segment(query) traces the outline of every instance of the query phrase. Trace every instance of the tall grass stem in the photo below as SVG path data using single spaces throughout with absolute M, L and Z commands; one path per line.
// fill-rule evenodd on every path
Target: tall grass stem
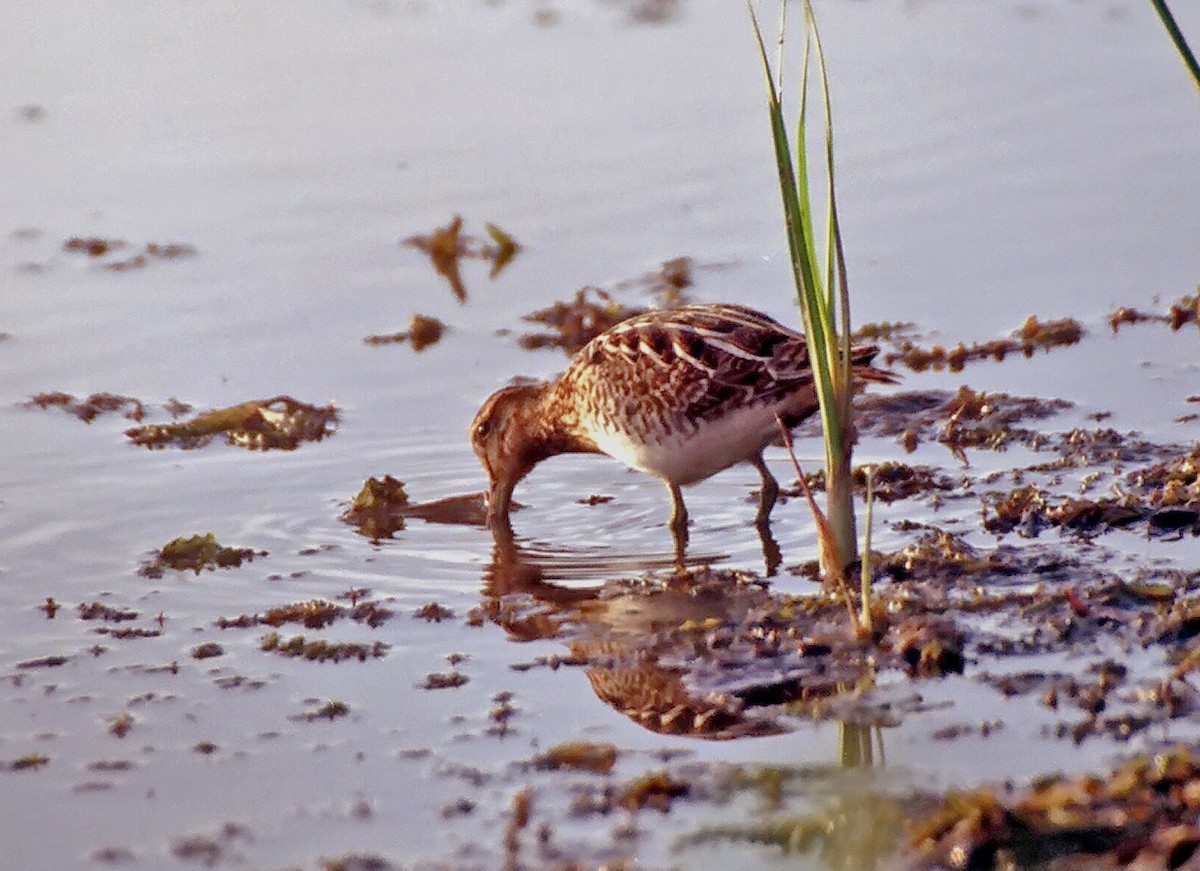
M 1185 66 L 1190 73 L 1196 87 L 1200 91 L 1200 65 L 1177 24 L 1165 0 L 1150 0 L 1176 48 Z

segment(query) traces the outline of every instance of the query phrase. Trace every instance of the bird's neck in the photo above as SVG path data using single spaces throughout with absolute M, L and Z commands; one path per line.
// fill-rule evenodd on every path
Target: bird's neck
M 547 383 L 530 407 L 530 417 L 527 431 L 543 449 L 546 457 L 564 453 L 591 453 L 600 451 L 581 424 L 577 406 L 558 380 Z

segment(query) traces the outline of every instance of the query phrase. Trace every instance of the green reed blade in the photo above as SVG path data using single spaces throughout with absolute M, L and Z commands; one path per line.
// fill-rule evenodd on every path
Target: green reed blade
M 858 556 L 850 468 L 851 439 L 850 398 L 852 393 L 849 336 L 849 295 L 834 185 L 832 124 L 827 72 L 810 0 L 805 0 L 805 40 L 794 151 L 783 114 L 781 81 L 777 81 L 753 7 L 749 10 L 768 87 L 768 108 L 795 285 L 805 330 L 822 422 L 826 460 L 828 516 L 841 557 L 847 565 Z M 824 112 L 826 188 L 826 239 L 823 262 L 818 262 L 808 168 L 807 128 L 809 87 L 809 63 L 815 57 Z M 786 1 L 780 21 L 781 42 L 786 19 Z
M 1186 40 L 1169 9 L 1165 0 L 1150 0 L 1176 48 L 1185 66 L 1189 71 L 1196 86 L 1200 90 L 1200 67 Z

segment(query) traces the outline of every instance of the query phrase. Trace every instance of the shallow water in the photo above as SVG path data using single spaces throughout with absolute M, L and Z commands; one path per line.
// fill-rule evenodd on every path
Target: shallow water
M 145 868 L 187 867 L 212 854 L 218 863 L 307 868 L 350 851 L 495 868 L 503 853 L 503 819 L 535 748 L 581 737 L 615 743 L 624 776 L 655 767 L 664 748 L 704 762 L 836 763 L 838 727 L 830 721 L 774 737 L 716 743 L 652 733 L 599 702 L 580 669 L 510 666 L 567 653 L 560 640 L 519 641 L 490 622 L 468 626 L 494 552 L 484 529 L 413 521 L 390 541 L 373 545 L 337 518 L 367 476 L 396 475 L 416 501 L 474 492 L 484 484 L 464 431 L 480 401 L 514 374 L 547 376 L 564 365 L 561 353 L 519 349 L 520 317 L 588 284 L 614 288 L 681 254 L 697 260 L 693 299 L 743 301 L 790 320 L 788 281 L 756 52 L 739 4 L 665 3 L 666 21 L 645 22 L 634 3 L 378 2 L 264 7 L 233 3 L 15 3 L 0 10 L 0 270 L 0 619 L 0 762 L 44 753 L 44 768 L 0 773 L 0 847 L 6 867 L 67 869 L 132 859 Z M 1194 289 L 1200 273 L 1200 119 L 1193 90 L 1153 14 L 1140 2 L 872 2 L 819 4 L 836 101 L 841 199 L 858 321 L 910 320 L 947 343 L 1005 336 L 1028 316 L 1081 318 L 1093 335 L 1077 347 L 955 374 L 908 375 L 906 388 L 957 387 L 1069 398 L 1080 405 L 1055 428 L 1107 409 L 1110 425 L 1167 441 L 1193 441 L 1195 423 L 1176 423 L 1200 383 L 1195 331 L 1131 326 L 1110 338 L 1104 318 L 1116 306 L 1166 304 Z M 516 533 L 547 579 L 580 588 L 670 565 L 663 488 L 598 457 L 548 461 L 517 492 Z M 1103 763 L 1115 746 L 1032 740 L 1051 718 L 1031 700 L 1011 702 L 960 677 L 892 689 L 922 695 L 926 709 L 885 734 L 888 768 L 878 788 L 969 783 Z M 86 425 L 60 412 L 19 407 L 34 392 L 124 392 L 156 407 L 174 396 L 205 409 L 283 393 L 343 410 L 337 435 L 293 452 L 252 453 L 216 444 L 196 452 L 132 448 L 117 414 Z M 387 656 L 365 663 L 301 663 L 259 651 L 259 630 L 218 630 L 213 621 L 364 586 L 398 615 L 375 631 L 343 620 L 329 636 L 391 644 Z M 762 572 L 748 467 L 728 472 L 689 491 L 692 558 Z M 524 246 L 494 281 L 481 261 L 464 261 L 468 300 L 460 305 L 423 255 L 397 240 L 444 225 L 458 212 L 476 237 L 494 220 Z M 752 848 L 670 850 L 670 836 L 726 811 L 694 804 L 641 827 L 662 830 L 623 842 L 602 825 L 555 818 L 564 838 L 597 845 L 629 843 L 642 863 L 718 867 Z M 270 551 L 242 568 L 148 580 L 135 573 L 144 556 L 177 536 L 210 531 L 223 543 Z M 61 246 L 74 235 L 127 239 L 126 257 L 149 242 L 187 242 L 197 255 L 115 272 Z M 133 626 L 163 629 L 158 637 L 114 641 L 77 617 L 75 605 L 96 600 L 140 612 Z M 441 318 L 451 329 L 432 349 L 364 345 L 363 336 L 403 329 L 415 312 Z M 1163 559 L 1196 566 L 1196 546 L 1109 536 L 1116 566 Z M 778 511 L 774 531 L 788 565 L 812 559 L 812 523 L 795 502 Z M 932 742 L 941 725 L 1003 718 L 1013 724 L 986 741 Z M 454 690 L 418 689 L 456 651 L 470 682 Z M 513 734 L 488 735 L 495 693 L 514 692 Z M 904 542 L 885 522 L 929 510 L 901 502 L 881 512 L 877 548 Z M 330 723 L 294 719 L 335 698 L 351 713 Z M 865 439 L 859 461 L 897 457 L 892 439 Z M 542 775 L 538 801 L 553 806 L 571 784 Z M 409 616 L 432 600 L 456 612 L 440 624 Z M 983 470 L 1021 463 L 1012 453 L 971 457 Z M 189 651 L 206 640 L 222 644 L 224 656 L 196 661 Z M 218 853 L 187 853 L 180 839 L 199 832 Z M 953 467 L 944 449 L 928 446 L 915 459 Z M 478 810 L 445 818 L 442 807 L 466 796 Z M 1200 36 L 1200 14 L 1177 9 L 1183 31 Z M 58 668 L 19 666 L 51 654 L 69 657 Z M 134 718 L 123 739 L 108 730 L 122 711 Z M 951 505 L 942 517 L 976 518 L 975 505 Z M 820 446 L 807 438 L 799 454 L 815 467 Z M 801 593 L 808 582 L 782 575 L 776 587 Z M 64 606 L 52 620 L 39 607 L 49 595 Z M 592 507 L 575 501 L 595 492 L 614 499 Z M 649 301 L 633 289 L 613 291 L 633 305 Z

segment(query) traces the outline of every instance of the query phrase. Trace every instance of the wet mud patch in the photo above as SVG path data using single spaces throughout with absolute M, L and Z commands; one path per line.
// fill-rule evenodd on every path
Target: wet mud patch
M 1200 793 L 1200 770 L 1194 749 L 1179 747 L 1159 753 L 1134 756 L 1104 774 L 1088 774 L 1072 778 L 1051 776 L 1019 791 L 982 790 L 950 796 L 917 827 L 911 843 L 920 859 L 912 864 L 913 869 L 1040 867 L 1068 869 L 1101 869 L 1134 868 L 1144 871 L 1191 868 L 1200 845 L 1200 830 L 1196 823 L 1196 798 Z
M 1027 424 L 1046 420 L 1074 407 L 1072 403 L 1063 399 L 1019 396 L 1001 392 L 988 393 L 963 385 L 955 392 L 940 390 L 914 390 L 866 394 L 855 399 L 856 424 L 861 435 L 895 438 L 906 451 L 912 453 L 923 441 L 944 444 L 960 462 L 965 462 L 967 449 L 1000 451 L 1010 446 L 1020 445 L 1035 450 L 1046 447 L 1049 436 Z M 819 436 L 819 424 L 812 420 L 797 430 L 804 436 Z
M 970 486 L 969 480 L 961 476 L 956 479 L 934 467 L 926 465 L 912 465 L 895 461 L 856 466 L 852 471 L 854 487 L 857 493 L 865 496 L 869 474 L 873 498 L 885 504 L 927 495 L 937 499 L 945 495 L 966 495 L 964 491 Z M 805 475 L 806 484 L 813 490 L 825 490 L 825 473 L 822 469 Z M 780 490 L 780 496 L 788 498 L 804 498 L 803 487 L 798 485 Z

